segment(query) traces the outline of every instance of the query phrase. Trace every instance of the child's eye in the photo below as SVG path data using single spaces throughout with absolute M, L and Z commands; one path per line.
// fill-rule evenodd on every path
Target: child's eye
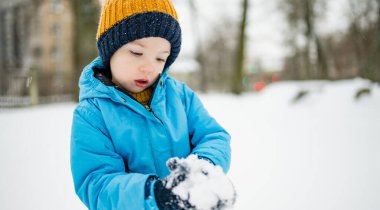
M 166 62 L 166 59 L 158 58 L 157 57 L 157 61 L 162 62 Z
M 141 53 L 133 51 L 130 50 L 130 53 L 136 56 L 141 56 L 144 54 L 142 53 Z

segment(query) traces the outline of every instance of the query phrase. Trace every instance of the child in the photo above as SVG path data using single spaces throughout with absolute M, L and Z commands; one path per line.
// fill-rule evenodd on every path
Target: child
M 197 154 L 198 160 L 221 167 L 226 174 L 230 164 L 230 136 L 208 113 L 195 93 L 184 84 L 167 75 L 168 68 L 178 56 L 181 45 L 181 30 L 176 12 L 170 0 L 106 0 L 103 5 L 97 35 L 97 44 L 100 56 L 84 68 L 79 82 L 80 90 L 80 102 L 74 112 L 71 142 L 71 165 L 76 193 L 85 205 L 90 209 L 130 209 L 135 210 L 144 209 L 195 209 L 198 204 L 174 193 L 173 188 L 188 178 L 189 169 L 172 157 L 184 158 Z M 219 199 L 214 205 L 215 209 L 228 205 L 225 201 Z M 212 169 L 205 167 L 202 173 L 206 177 Z M 167 161 L 171 171 L 182 169 L 181 173 L 171 173 L 166 165 Z M 231 185 L 231 183 L 220 181 L 221 186 Z M 172 180 L 169 187 L 168 179 Z M 198 180 L 192 180 L 196 185 Z

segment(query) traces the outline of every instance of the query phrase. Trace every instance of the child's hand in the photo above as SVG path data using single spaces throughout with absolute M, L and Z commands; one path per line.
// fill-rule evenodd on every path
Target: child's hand
M 163 209 L 194 209 L 201 210 L 222 209 L 232 207 L 236 199 L 236 193 L 232 184 L 219 166 L 215 166 L 209 163 L 208 161 L 200 159 L 195 155 L 191 155 L 185 159 L 173 158 L 168 161 L 167 164 L 171 173 L 165 180 L 155 182 L 155 193 L 158 206 L 163 203 L 166 208 Z M 165 199 L 160 198 L 160 194 L 166 194 Z

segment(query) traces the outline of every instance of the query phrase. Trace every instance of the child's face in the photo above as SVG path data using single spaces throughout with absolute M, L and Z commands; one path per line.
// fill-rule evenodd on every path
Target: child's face
M 112 81 L 117 85 L 132 93 L 138 93 L 151 86 L 162 72 L 166 61 L 170 53 L 170 43 L 165 39 L 157 37 L 150 37 L 133 41 L 126 44 L 116 51 L 112 57 L 111 56 L 110 64 L 112 76 Z

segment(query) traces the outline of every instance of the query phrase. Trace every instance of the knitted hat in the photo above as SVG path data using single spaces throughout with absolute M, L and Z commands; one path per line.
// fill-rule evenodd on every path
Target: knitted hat
M 160 37 L 169 41 L 171 45 L 171 52 L 165 64 L 165 68 L 170 66 L 175 60 L 180 52 L 181 42 L 181 29 L 178 22 L 178 18 L 175 9 L 170 0 L 105 0 L 103 5 L 96 37 L 98 50 L 105 66 L 109 67 L 111 56 L 121 47 L 129 42 L 142 38 L 153 37 Z

